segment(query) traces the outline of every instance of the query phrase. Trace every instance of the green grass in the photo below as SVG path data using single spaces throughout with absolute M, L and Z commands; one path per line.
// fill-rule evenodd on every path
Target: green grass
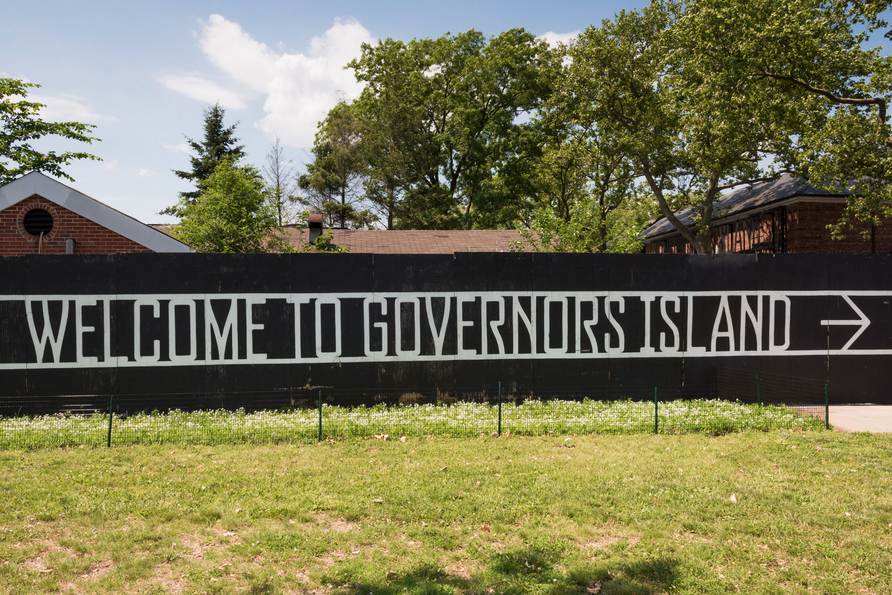
M 0 452 L 0 492 L 6 495 L 0 508 L 0 593 L 304 593 L 340 595 L 437 594 L 551 594 L 762 593 L 892 593 L 892 436 L 775 430 L 727 434 L 640 435 L 373 439 L 272 445 L 84 447 Z
M 220 444 L 298 442 L 315 442 L 319 435 L 319 411 L 314 408 L 284 411 L 261 411 L 256 413 L 217 411 L 187 413 L 182 411 L 133 415 L 113 418 L 112 441 L 115 445 L 146 444 Z M 353 438 L 380 435 L 419 437 L 430 436 L 473 437 L 498 432 L 498 408 L 489 404 L 461 402 L 451 405 L 376 406 L 351 408 L 326 406 L 322 407 L 322 433 L 325 438 Z M 502 432 L 516 435 L 653 433 L 654 429 L 654 406 L 653 402 L 528 400 L 519 405 L 510 404 L 502 407 Z M 666 434 L 683 433 L 721 434 L 736 431 L 790 429 L 821 429 L 825 422 L 783 407 L 749 405 L 719 400 L 668 401 L 659 405 L 659 431 Z M 0 448 L 24 448 L 79 445 L 98 446 L 108 443 L 108 415 L 60 415 L 0 418 Z

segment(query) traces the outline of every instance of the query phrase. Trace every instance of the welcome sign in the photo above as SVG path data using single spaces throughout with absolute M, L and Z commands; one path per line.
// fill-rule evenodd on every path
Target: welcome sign
M 297 387 L 322 386 L 365 391 L 422 387 L 469 387 L 502 383 L 527 390 L 561 387 L 709 387 L 718 366 L 828 380 L 838 401 L 892 402 L 892 259 L 882 256 L 725 256 L 473 254 L 423 256 L 321 255 L 215 255 L 185 254 L 0 258 L 0 395 L 21 397 L 62 394 L 163 394 L 273 391 Z
M 317 294 L 188 294 L 0 296 L 7 318 L 20 321 L 16 336 L 27 336 L 27 349 L 3 355 L 0 369 L 24 369 L 189 366 L 193 365 L 308 364 L 317 362 L 416 361 L 528 359 L 567 359 L 849 355 L 892 355 L 892 339 L 881 342 L 863 336 L 872 323 L 863 310 L 876 310 L 888 305 L 892 292 L 825 291 L 586 292 L 489 292 L 426 292 Z M 835 331 L 835 346 L 827 341 L 831 327 L 843 327 Z

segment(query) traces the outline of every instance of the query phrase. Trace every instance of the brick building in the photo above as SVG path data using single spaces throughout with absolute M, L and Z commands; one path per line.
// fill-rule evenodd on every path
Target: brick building
M 838 221 L 845 207 L 847 193 L 832 193 L 816 188 L 803 179 L 785 175 L 775 181 L 737 190 L 715 200 L 712 236 L 716 253 L 803 253 L 850 254 L 892 253 L 892 222 L 873 228 L 866 225 L 846 232 L 846 239 L 832 241 L 828 225 Z M 666 218 L 658 220 L 643 232 L 646 253 L 692 253 L 691 246 Z M 692 210 L 688 208 L 675 213 L 682 223 L 689 225 L 693 224 Z M 861 231 L 869 231 L 869 239 L 862 236 Z
M 142 223 L 39 172 L 33 172 L 0 187 L 0 256 L 17 256 L 35 254 L 112 254 L 125 252 L 189 252 L 189 247 L 167 235 Z

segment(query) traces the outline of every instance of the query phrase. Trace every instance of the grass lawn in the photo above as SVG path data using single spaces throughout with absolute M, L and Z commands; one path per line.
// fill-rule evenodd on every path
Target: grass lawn
M 892 436 L 774 430 L 713 436 L 706 434 L 519 437 L 356 439 L 318 444 L 88 447 L 0 451 L 3 503 L 0 509 L 0 591 L 7 593 L 300 593 L 343 595 L 389 594 L 742 593 L 892 593 Z

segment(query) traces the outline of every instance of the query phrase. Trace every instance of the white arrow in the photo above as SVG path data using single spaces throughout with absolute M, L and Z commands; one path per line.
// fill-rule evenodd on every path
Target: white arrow
M 859 317 L 859 320 L 822 320 L 821 325 L 860 325 L 860 327 L 850 339 L 842 348 L 842 351 L 846 351 L 865 330 L 870 325 L 870 321 L 858 307 L 853 302 L 848 296 L 843 295 L 844 300 L 849 304 Z

